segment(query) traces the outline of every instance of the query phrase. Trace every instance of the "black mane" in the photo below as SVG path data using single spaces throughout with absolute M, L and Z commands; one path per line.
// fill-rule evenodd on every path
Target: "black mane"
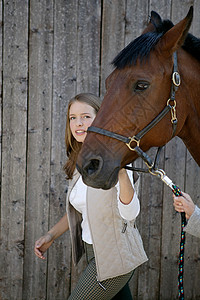
M 136 63 L 138 58 L 141 62 L 147 59 L 152 49 L 153 50 L 160 39 L 168 30 L 174 26 L 174 25 L 170 20 L 166 20 L 162 21 L 159 25 L 155 23 L 151 20 L 155 28 L 155 31 L 145 33 L 138 37 L 125 47 L 114 59 L 112 63 L 116 68 L 121 69 L 127 66 L 131 66 L 131 65 Z M 189 32 L 182 47 L 182 48 L 189 53 L 198 60 L 200 60 L 200 40 L 191 34 Z

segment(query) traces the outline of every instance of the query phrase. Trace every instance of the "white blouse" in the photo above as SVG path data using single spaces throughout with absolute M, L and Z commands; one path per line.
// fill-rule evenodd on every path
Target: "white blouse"
M 82 214 L 82 237 L 83 241 L 89 244 L 92 244 L 92 240 L 89 225 L 87 214 L 86 203 L 86 201 L 87 185 L 84 184 L 82 180 L 82 179 L 81 175 L 80 177 L 73 188 L 70 194 L 69 200 L 76 210 Z M 140 209 L 140 204 L 136 192 L 134 194 L 133 198 L 129 204 L 124 204 L 120 201 L 119 196 L 120 189 L 119 186 L 119 180 L 115 187 L 117 188 L 118 202 L 118 206 L 119 212 L 122 218 L 129 221 L 134 219 L 138 216 Z M 134 187 L 132 175 L 132 172 L 127 170 L 128 175 L 131 182 L 133 186 Z

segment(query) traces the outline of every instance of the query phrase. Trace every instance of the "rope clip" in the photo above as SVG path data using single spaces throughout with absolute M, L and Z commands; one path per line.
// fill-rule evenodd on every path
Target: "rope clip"
M 173 185 L 174 185 L 171 179 L 166 175 L 165 171 L 161 169 L 157 169 L 155 170 L 149 169 L 149 172 L 153 175 L 159 177 L 166 185 L 170 187 L 172 191 L 174 190 Z

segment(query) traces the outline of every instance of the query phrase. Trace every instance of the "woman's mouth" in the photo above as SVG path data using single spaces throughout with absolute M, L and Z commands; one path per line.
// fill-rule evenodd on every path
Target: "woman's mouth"
M 75 131 L 76 135 L 81 136 L 79 135 L 83 135 L 87 132 L 84 130 L 77 130 Z

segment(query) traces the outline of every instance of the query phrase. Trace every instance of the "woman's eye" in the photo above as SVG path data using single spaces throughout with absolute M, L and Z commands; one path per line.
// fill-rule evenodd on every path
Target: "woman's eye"
M 76 118 L 74 117 L 70 117 L 69 120 L 74 120 Z
M 134 91 L 139 92 L 141 92 L 145 90 L 149 87 L 150 84 L 147 82 L 138 81 L 135 86 L 134 89 Z

